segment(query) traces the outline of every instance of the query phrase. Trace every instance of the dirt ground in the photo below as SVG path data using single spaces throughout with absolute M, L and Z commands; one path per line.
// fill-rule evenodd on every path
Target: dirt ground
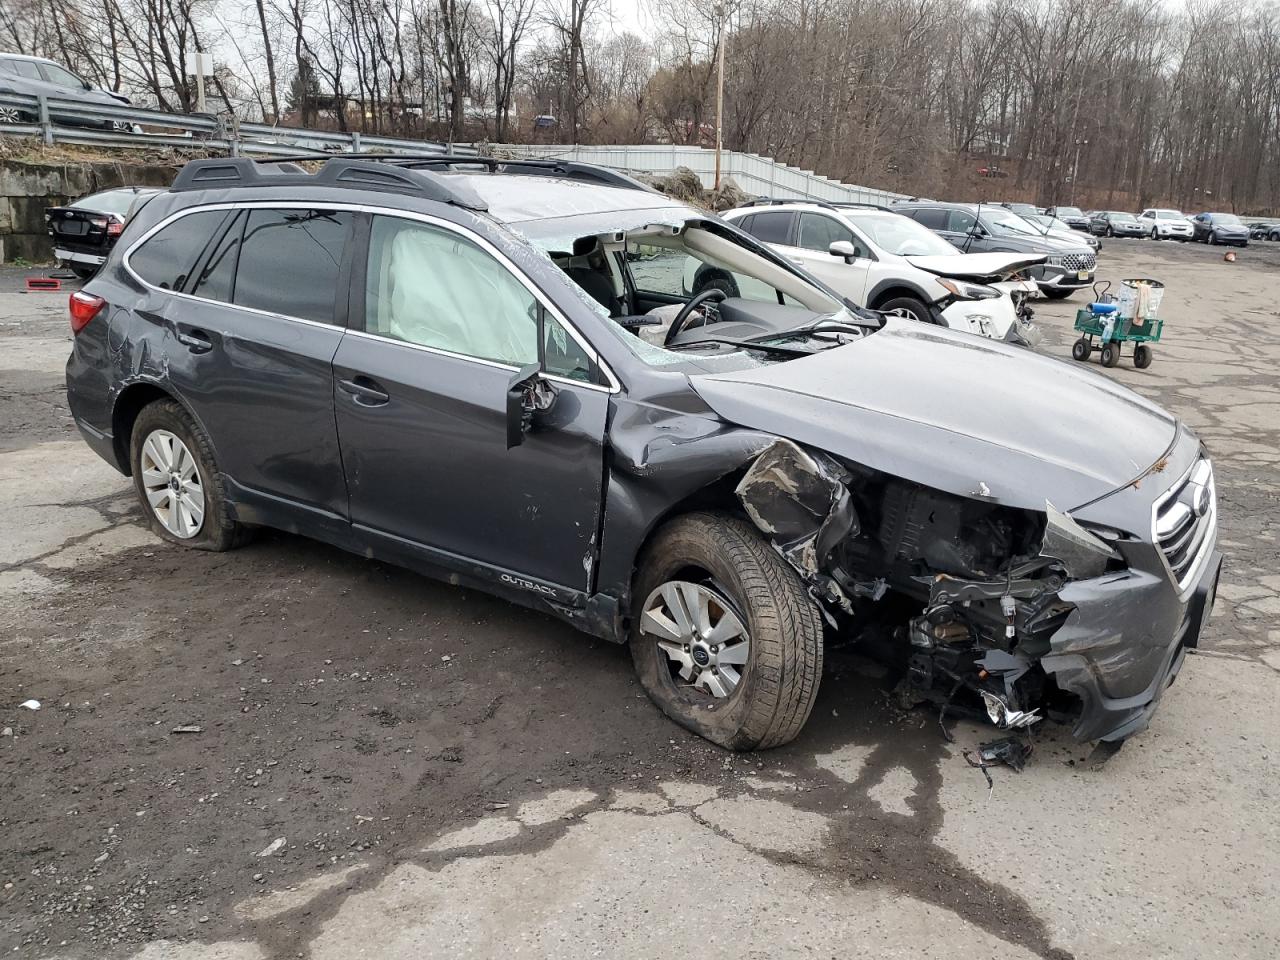
M 1254 244 L 1226 265 L 1218 249 L 1143 241 L 1108 241 L 1101 274 L 1164 279 L 1167 333 L 1149 370 L 1094 368 L 1168 405 L 1201 433 L 1215 455 L 1227 567 L 1210 632 L 1147 730 L 1100 770 L 1086 769 L 1087 748 L 1057 729 L 1041 731 L 1033 763 L 1021 776 L 998 770 L 993 793 L 959 753 L 991 732 L 963 722 L 948 745 L 931 714 L 892 707 L 881 672 L 848 654 L 830 656 L 817 708 L 803 735 L 786 749 L 732 756 L 673 727 L 643 697 L 624 652 L 536 614 L 282 533 L 266 533 L 242 550 L 216 556 L 171 547 L 146 533 L 129 484 L 81 444 L 65 409 L 61 372 L 69 347 L 64 295 L 21 293 L 22 272 L 0 273 L 0 916 L 0 954 L 31 957 L 250 960 L 265 957 L 848 957 L 1274 957 L 1280 954 L 1280 718 L 1280 379 L 1280 245 Z M 1046 352 L 1068 361 L 1075 300 L 1040 307 Z

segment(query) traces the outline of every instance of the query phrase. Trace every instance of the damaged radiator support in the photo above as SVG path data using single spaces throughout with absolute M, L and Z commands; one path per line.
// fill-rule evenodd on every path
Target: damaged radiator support
M 963 689 L 973 704 L 964 710 L 1006 729 L 1024 729 L 1042 719 L 1048 679 L 1038 660 L 1050 650 L 1049 640 L 1073 608 L 1057 595 L 1072 578 L 1098 576 L 1118 554 L 1048 502 L 1043 515 L 950 495 L 842 463 L 780 439 L 755 458 L 735 490 L 748 516 L 806 582 L 833 628 L 857 631 L 859 618 L 891 589 L 917 605 L 918 612 L 895 630 L 907 667 L 897 692 L 904 706 L 933 701 L 946 712 Z

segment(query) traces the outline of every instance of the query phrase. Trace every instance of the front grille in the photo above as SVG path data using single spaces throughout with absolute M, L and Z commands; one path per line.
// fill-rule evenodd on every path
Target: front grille
M 1091 253 L 1087 254 L 1068 254 L 1063 257 L 1063 264 L 1068 271 L 1091 271 L 1095 269 L 1096 265 L 1096 256 Z
M 1208 459 L 1201 459 L 1155 504 L 1154 537 L 1171 574 L 1181 592 L 1190 585 L 1201 565 L 1200 560 L 1213 548 L 1216 530 L 1216 493 L 1212 465 Z

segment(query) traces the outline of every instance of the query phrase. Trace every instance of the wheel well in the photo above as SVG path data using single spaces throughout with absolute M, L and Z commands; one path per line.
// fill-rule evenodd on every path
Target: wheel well
M 113 409 L 112 420 L 113 440 L 117 461 L 122 471 L 128 476 L 132 475 L 132 468 L 129 450 L 133 426 L 140 412 L 147 406 L 159 400 L 172 399 L 172 395 L 159 387 L 148 383 L 139 383 L 127 387 L 117 399 Z
M 891 286 L 875 294 L 872 300 L 867 306 L 871 309 L 877 309 L 879 305 L 900 297 L 906 297 L 920 302 L 928 306 L 928 298 L 924 297 L 919 291 L 909 287 L 901 286 Z

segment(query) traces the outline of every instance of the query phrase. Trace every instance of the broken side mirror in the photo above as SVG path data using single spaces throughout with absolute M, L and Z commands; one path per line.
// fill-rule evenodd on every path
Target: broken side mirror
M 555 401 L 557 393 L 553 385 L 541 377 L 540 364 L 527 364 L 518 370 L 509 381 L 506 394 L 506 440 L 507 450 L 523 443 L 525 435 L 532 427 L 535 414 L 550 410 Z
M 856 250 L 854 246 L 850 241 L 844 240 L 832 241 L 828 247 L 828 251 L 831 256 L 843 258 L 846 263 L 851 263 L 857 256 Z

